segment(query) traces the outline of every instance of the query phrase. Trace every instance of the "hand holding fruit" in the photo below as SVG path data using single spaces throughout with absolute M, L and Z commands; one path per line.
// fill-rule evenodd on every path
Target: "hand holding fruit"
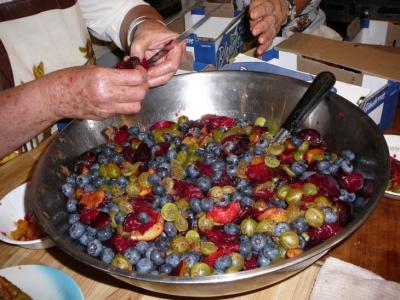
M 133 42 L 131 46 L 131 52 L 130 54 L 132 57 L 137 56 L 142 60 L 144 58 L 148 59 L 158 52 L 162 49 L 165 49 L 165 46 L 176 37 L 177 33 L 170 30 L 165 26 L 153 20 L 148 20 L 139 25 L 137 30 L 136 30 Z M 166 56 L 160 59 L 154 67 L 151 67 L 148 71 L 148 84 L 152 87 L 164 84 L 175 74 L 185 54 L 185 50 L 186 44 L 184 40 L 180 42 L 174 42 L 170 44 L 170 49 Z

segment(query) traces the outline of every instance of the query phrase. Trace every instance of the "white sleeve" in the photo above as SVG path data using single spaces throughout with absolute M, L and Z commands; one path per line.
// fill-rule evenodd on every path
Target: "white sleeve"
M 140 5 L 149 5 L 146 2 L 139 0 L 78 0 L 78 3 L 81 9 L 83 17 L 87 26 L 95 37 L 105 41 L 112 41 L 120 48 L 122 47 L 119 35 L 121 23 L 128 12 L 134 7 Z

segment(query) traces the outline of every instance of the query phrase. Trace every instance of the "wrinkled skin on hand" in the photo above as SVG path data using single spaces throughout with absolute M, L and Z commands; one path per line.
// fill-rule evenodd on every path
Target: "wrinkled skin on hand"
M 272 41 L 279 32 L 282 25 L 286 20 L 288 8 L 286 0 L 252 0 L 252 1 L 249 7 L 250 25 L 250 29 L 252 33 L 257 39 L 259 45 L 257 48 L 257 54 L 260 55 L 267 50 L 271 46 Z
M 55 72 L 46 77 L 47 84 L 43 84 L 43 90 L 52 101 L 50 106 L 54 114 L 60 119 L 65 117 L 83 119 L 100 120 L 108 118 L 115 114 L 130 114 L 138 112 L 141 107 L 141 103 L 144 98 L 149 87 L 147 80 L 147 73 L 141 65 L 134 69 L 121 70 L 110 68 L 104 68 L 92 66 L 85 66 L 70 68 Z
M 131 51 L 130 55 L 139 57 L 142 61 L 143 57 L 148 60 L 167 45 L 171 40 L 177 36 L 177 33 L 170 30 L 165 26 L 155 21 L 150 20 L 141 23 L 135 33 L 134 39 L 131 47 Z M 158 86 L 168 82 L 176 72 L 180 64 L 184 57 L 186 50 L 186 44 L 185 40 L 180 42 L 173 42 L 169 51 L 166 56 L 162 57 L 156 64 L 148 70 L 148 82 L 150 87 Z

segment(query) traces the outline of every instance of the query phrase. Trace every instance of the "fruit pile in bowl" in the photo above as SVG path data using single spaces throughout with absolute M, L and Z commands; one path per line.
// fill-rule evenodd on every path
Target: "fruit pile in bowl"
M 305 82 L 277 75 L 247 72 L 222 72 L 216 71 L 175 76 L 167 85 L 150 90 L 139 113 L 132 116 L 120 116 L 102 121 L 74 121 L 49 145 L 36 166 L 28 195 L 40 224 L 60 249 L 78 261 L 135 286 L 160 293 L 193 297 L 225 296 L 254 290 L 281 281 L 312 264 L 362 225 L 382 197 L 389 178 L 389 153 L 383 136 L 376 124 L 364 113 L 350 102 L 332 93 L 322 101 L 290 139 L 280 144 L 273 144 L 270 139 L 294 107 L 309 85 Z
M 355 153 L 347 149 L 339 153 L 332 152 L 316 130 L 304 129 L 282 143 L 274 143 L 265 119 L 261 117 L 252 122 L 228 116 L 206 115 L 196 121 L 181 115 L 176 121 L 158 121 L 145 130 L 137 126 L 106 129 L 109 142 L 86 152 L 75 162 L 73 171 L 67 177 L 61 188 L 66 198 L 66 208 L 69 213 L 69 236 L 85 247 L 88 254 L 121 269 L 157 275 L 196 276 L 231 273 L 263 267 L 286 258 L 291 258 L 339 233 L 348 222 L 351 214 L 350 203 L 363 204 L 366 199 L 356 194 L 364 187 L 364 176 L 354 170 Z

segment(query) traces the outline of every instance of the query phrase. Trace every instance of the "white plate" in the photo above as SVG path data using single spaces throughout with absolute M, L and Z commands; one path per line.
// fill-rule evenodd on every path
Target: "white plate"
M 30 296 L 33 300 L 84 300 L 84 297 L 77 283 L 67 274 L 51 267 L 40 265 L 21 265 L 19 266 L 9 267 L 0 270 L 0 275 L 4 277 Z
M 390 156 L 395 158 L 400 161 L 400 135 L 384 135 L 387 144 L 389 149 Z M 391 198 L 394 199 L 400 199 L 400 194 L 389 191 L 385 191 L 385 197 Z
M 21 246 L 22 247 L 32 249 L 41 249 L 50 247 L 54 245 L 54 243 L 50 238 L 46 237 L 45 238 L 28 241 L 18 241 L 11 238 L 11 232 L 16 229 L 15 223 L 20 219 L 24 219 L 26 214 L 30 209 L 29 205 L 25 199 L 25 193 L 27 185 L 28 184 L 24 183 L 16 188 L 10 192 L 0 200 L 0 240 L 7 243 Z

